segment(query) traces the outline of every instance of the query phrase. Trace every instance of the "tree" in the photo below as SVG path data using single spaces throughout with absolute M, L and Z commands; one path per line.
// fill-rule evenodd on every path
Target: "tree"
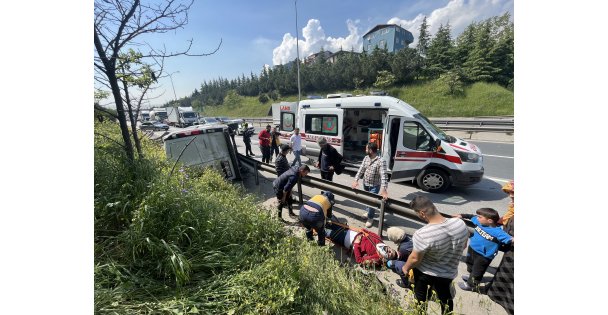
M 453 68 L 453 44 L 450 32 L 450 26 L 448 22 L 444 27 L 443 23 L 439 28 L 433 39 L 431 41 L 427 51 L 427 59 L 428 73 L 432 76 L 437 76 Z
M 421 24 L 419 30 L 419 36 L 417 46 L 418 53 L 423 57 L 426 57 L 426 54 L 429 47 L 430 39 L 430 34 L 428 30 L 427 17 L 425 16 L 422 23 Z
M 389 71 L 383 70 L 384 71 L 379 71 L 378 74 L 376 81 L 373 85 L 377 88 L 384 90 L 391 86 L 395 83 L 396 79 L 394 75 Z
M 165 0 L 142 4 L 140 0 L 96 0 L 94 10 L 94 35 L 96 82 L 106 87 L 111 91 L 116 108 L 126 155 L 129 160 L 134 161 L 134 153 L 126 118 L 125 109 L 118 76 L 121 70 L 117 66 L 121 52 L 131 47 L 143 47 L 142 43 L 139 43 L 135 40 L 145 34 L 157 34 L 176 30 L 186 25 L 188 21 L 188 13 L 193 1 L 184 1 Z M 214 52 L 202 54 L 189 54 L 192 40 L 185 50 L 167 53 L 164 49 L 159 51 L 148 45 L 148 53 L 142 54 L 141 58 L 162 59 L 169 57 L 184 55 L 189 56 L 205 56 L 215 53 L 221 45 L 221 41 Z
M 493 46 L 493 42 L 491 37 L 492 27 L 491 21 L 487 20 L 480 24 L 476 34 L 475 48 L 471 53 L 468 59 L 463 66 L 463 70 L 468 79 L 472 81 L 489 81 L 493 80 L 494 76 L 498 71 L 492 64 L 491 56 L 490 53 Z

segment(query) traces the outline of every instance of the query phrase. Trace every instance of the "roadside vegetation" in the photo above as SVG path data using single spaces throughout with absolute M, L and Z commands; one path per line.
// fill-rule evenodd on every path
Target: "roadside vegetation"
M 397 300 L 388 296 L 374 275 L 365 275 L 350 267 L 340 265 L 328 247 L 322 248 L 287 233 L 281 224 L 259 205 L 255 197 L 246 193 L 242 188 L 226 181 L 215 171 L 176 167 L 171 174 L 174 164 L 165 160 L 164 153 L 157 144 L 145 138 L 141 140 L 144 156 L 131 161 L 122 147 L 120 128 L 115 122 L 95 123 L 94 163 L 95 258 L 94 274 L 95 282 L 95 312 L 102 314 L 319 314 L 326 310 L 330 314 L 404 314 Z
M 462 88 L 462 93 L 454 95 L 449 93 L 449 84 L 439 80 L 428 81 L 401 87 L 393 87 L 385 90 L 391 95 L 403 100 L 416 108 L 428 117 L 462 117 L 514 115 L 514 92 L 495 83 L 478 82 Z M 275 101 L 270 101 L 266 103 L 260 103 L 258 97 L 246 96 L 241 96 L 233 92 L 222 105 L 203 107 L 203 115 L 208 116 L 253 117 L 263 117 L 267 116 L 272 103 L 284 101 L 289 102 L 297 102 L 297 94 L 279 98 Z M 325 97 L 329 93 L 349 93 L 355 95 L 360 94 L 369 95 L 369 91 L 378 90 L 371 88 L 359 90 L 325 91 L 313 94 Z M 306 99 L 306 95 L 302 95 L 302 99 Z

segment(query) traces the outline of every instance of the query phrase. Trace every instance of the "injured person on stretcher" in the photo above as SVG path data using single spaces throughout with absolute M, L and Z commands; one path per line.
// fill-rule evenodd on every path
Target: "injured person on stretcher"
M 397 252 L 384 243 L 379 235 L 366 229 L 359 229 L 336 222 L 329 222 L 325 225 L 325 231 L 326 237 L 334 243 L 345 248 L 354 254 L 356 263 L 366 266 L 381 266 L 388 260 L 397 259 L 398 255 Z

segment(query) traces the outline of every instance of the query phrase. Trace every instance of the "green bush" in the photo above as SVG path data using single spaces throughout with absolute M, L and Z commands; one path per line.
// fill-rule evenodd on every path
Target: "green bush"
M 145 139 L 142 143 L 146 157 L 131 164 L 127 163 L 119 145 L 108 138 L 121 139 L 117 125 L 97 124 L 94 131 L 105 136 L 95 136 L 95 312 L 102 314 L 186 314 L 195 313 L 218 314 L 316 314 L 326 311 L 332 314 L 398 314 L 402 312 L 397 301 L 387 296 L 374 276 L 360 274 L 350 267 L 340 265 L 329 248 L 320 248 L 293 236 L 289 236 L 281 223 L 271 217 L 268 210 L 261 207 L 255 197 L 227 181 L 216 171 L 179 167 L 170 175 L 173 163 L 167 161 L 157 144 Z
M 258 101 L 263 104 L 267 103 L 269 100 L 269 96 L 268 98 L 267 94 L 263 93 L 258 96 Z

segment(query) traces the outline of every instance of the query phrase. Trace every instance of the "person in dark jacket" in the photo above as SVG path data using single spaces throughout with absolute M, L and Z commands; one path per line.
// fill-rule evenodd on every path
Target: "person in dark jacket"
M 320 168 L 321 178 L 329 181 L 333 181 L 333 176 L 337 169 L 341 169 L 342 156 L 340 154 L 335 148 L 328 143 L 325 137 L 320 136 L 317 141 L 320 147 L 319 157 L 316 166 L 318 168 Z
M 245 148 L 246 156 L 255 156 L 253 152 L 252 153 L 251 141 L 251 137 L 254 133 L 253 129 L 249 129 L 248 127 L 248 123 L 244 123 L 243 125 L 244 131 L 242 137 L 243 135 L 243 141 L 245 145 Z
M 280 153 L 277 157 L 275 161 L 275 167 L 277 172 L 277 176 L 279 176 L 289 169 L 290 167 L 289 163 L 286 156 L 290 149 L 290 146 L 286 144 L 282 144 L 280 149 Z
M 318 238 L 317 242 L 319 246 L 324 246 L 326 236 L 324 226 L 325 228 L 326 218 L 331 218 L 332 214 L 332 207 L 335 201 L 333 193 L 326 191 L 321 191 L 321 194 L 316 195 L 311 198 L 300 208 L 299 217 L 302 224 L 306 229 L 306 236 L 308 240 L 313 241 L 313 228 L 317 231 Z
M 310 172 L 310 168 L 306 165 L 300 166 L 295 166 L 289 169 L 276 178 L 273 182 L 273 188 L 277 198 L 278 202 L 277 211 L 278 209 L 278 218 L 282 220 L 282 209 L 284 205 L 288 205 L 289 215 L 291 216 L 295 216 L 292 206 L 293 200 L 291 197 L 291 192 L 300 177 L 304 177 Z

